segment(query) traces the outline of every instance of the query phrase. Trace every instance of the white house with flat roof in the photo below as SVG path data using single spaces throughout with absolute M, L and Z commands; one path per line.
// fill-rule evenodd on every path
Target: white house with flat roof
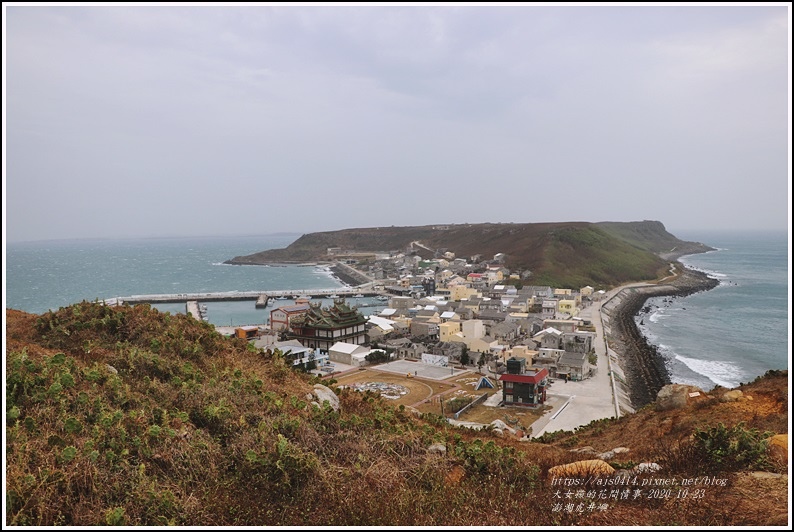
M 368 320 L 368 323 L 372 324 L 382 330 L 385 335 L 394 331 L 394 321 L 379 316 L 371 315 Z
M 366 357 L 371 351 L 371 349 L 358 345 L 344 342 L 337 342 L 329 348 L 328 354 L 331 361 L 337 362 L 353 366 L 360 366 L 366 364 Z

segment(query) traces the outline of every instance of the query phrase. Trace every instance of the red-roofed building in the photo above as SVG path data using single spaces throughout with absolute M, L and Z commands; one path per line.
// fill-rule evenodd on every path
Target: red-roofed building
M 546 389 L 548 385 L 548 372 L 546 368 L 525 371 L 525 359 L 510 358 L 507 362 L 508 372 L 500 375 L 499 379 L 503 384 L 503 405 L 512 405 L 537 406 L 544 404 L 546 399 Z

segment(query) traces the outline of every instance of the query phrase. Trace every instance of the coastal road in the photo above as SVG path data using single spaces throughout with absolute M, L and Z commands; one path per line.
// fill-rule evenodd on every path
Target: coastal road
M 616 405 L 615 391 L 609 374 L 610 370 L 601 315 L 601 306 L 624 287 L 612 289 L 601 301 L 594 302 L 579 313 L 579 317 L 592 322 L 595 328 L 594 348 L 597 355 L 597 363 L 594 376 L 579 382 L 556 379 L 547 391 L 547 404 L 553 407 L 551 411 L 532 424 L 530 437 L 535 438 L 546 432 L 554 432 L 560 430 L 571 430 L 599 419 L 614 417 L 619 410 Z
M 547 392 L 547 403 L 554 409 L 532 424 L 530 437 L 537 437 L 546 432 L 552 432 L 560 430 L 571 430 L 597 419 L 612 418 L 620 416 L 619 393 L 610 376 L 611 368 L 606 345 L 603 323 L 602 306 L 607 305 L 614 296 L 624 289 L 656 285 L 654 283 L 636 282 L 620 286 L 611 290 L 600 300 L 583 309 L 578 316 L 592 322 L 595 328 L 594 348 L 597 355 L 596 373 L 593 377 L 577 382 L 556 379 Z M 623 408 L 631 411 L 630 406 L 623 401 Z M 671 274 L 675 277 L 675 272 L 671 269 Z

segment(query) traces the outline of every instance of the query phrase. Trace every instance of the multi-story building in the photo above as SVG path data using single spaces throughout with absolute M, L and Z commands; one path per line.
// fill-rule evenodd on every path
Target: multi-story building
M 287 305 L 273 309 L 270 313 L 270 320 L 269 324 L 271 329 L 277 331 L 289 330 L 291 320 L 308 312 L 310 305 L 307 303 L 301 303 L 303 304 Z
M 337 342 L 360 345 L 366 343 L 365 326 L 368 319 L 355 309 L 350 307 L 342 300 L 336 300 L 330 307 L 324 308 L 319 304 L 311 304 L 309 310 L 303 315 L 292 319 L 290 323 L 291 336 L 301 342 L 304 346 L 319 349 L 325 353 Z
M 503 382 L 503 404 L 508 405 L 538 406 L 546 402 L 546 390 L 548 383 L 548 370 L 544 368 L 526 371 L 526 359 L 510 357 L 507 361 L 507 372 L 500 375 L 499 380 Z

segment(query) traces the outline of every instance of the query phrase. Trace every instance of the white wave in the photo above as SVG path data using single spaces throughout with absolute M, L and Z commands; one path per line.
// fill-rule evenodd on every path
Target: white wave
M 332 272 L 330 268 L 324 267 L 319 267 L 315 268 L 314 273 L 323 275 L 323 276 L 328 278 L 332 278 L 334 277 L 334 273 Z
M 681 262 L 689 269 L 700 272 L 705 274 L 709 277 L 717 279 L 726 278 L 728 277 L 728 275 L 717 271 L 708 270 L 708 269 L 695 266 L 686 262 L 682 260 Z
M 741 374 L 741 368 L 734 363 L 726 361 L 711 361 L 686 357 L 676 354 L 675 358 L 683 363 L 690 369 L 695 372 L 708 378 L 716 384 L 728 388 L 736 388 L 740 383 L 736 376 Z
M 211 265 L 216 266 L 236 266 L 238 265 L 231 264 L 224 262 L 212 262 Z M 251 264 L 245 266 L 254 266 L 268 268 L 271 266 L 267 264 Z
M 661 319 L 668 316 L 665 316 L 662 312 L 658 311 L 652 313 L 649 317 L 649 321 L 653 322 L 651 323 L 656 323 Z
M 641 332 L 646 339 L 649 344 L 653 345 L 657 345 L 658 336 L 650 332 L 647 328 L 641 327 Z M 657 347 L 661 350 L 661 345 Z

